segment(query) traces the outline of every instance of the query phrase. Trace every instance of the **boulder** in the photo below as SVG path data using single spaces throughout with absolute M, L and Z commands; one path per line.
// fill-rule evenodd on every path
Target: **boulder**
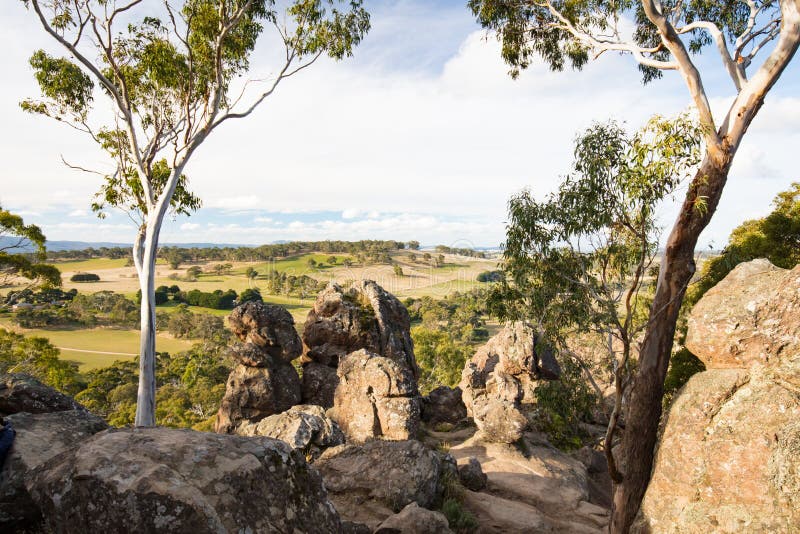
M 455 424 L 467 417 L 467 411 L 462 399 L 462 390 L 458 387 L 452 388 L 445 386 L 439 386 L 421 399 L 421 420 L 435 426 L 440 423 L 446 423 Z
M 303 365 L 302 369 L 303 373 L 302 380 L 302 401 L 306 404 L 314 404 L 326 408 L 331 408 L 334 403 L 335 390 L 339 383 L 336 368 L 315 362 L 311 362 Z
M 769 365 L 775 364 L 784 357 L 796 355 L 800 350 L 800 265 L 791 270 L 778 268 L 765 259 L 757 259 L 737 266 L 721 281 L 706 293 L 694 307 L 689 317 L 686 347 L 705 363 L 707 369 L 724 368 L 745 368 L 757 362 Z
M 800 355 L 796 351 L 792 359 L 782 355 L 783 362 L 775 367 L 756 364 L 750 369 L 713 369 L 694 375 L 677 395 L 670 408 L 655 459 L 652 477 L 633 531 L 658 533 L 677 532 L 697 533 L 706 532 L 796 532 L 800 521 L 800 386 Z
M 370 280 L 360 280 L 346 290 L 332 281 L 318 296 L 304 324 L 303 341 L 306 347 L 305 360 L 336 367 L 340 357 L 360 349 L 365 349 L 391 359 L 411 371 L 416 379 L 419 373 L 414 356 L 413 345 L 410 334 L 410 317 L 405 307 L 398 299 Z
M 300 403 L 300 379 L 292 364 L 281 361 L 273 361 L 269 367 L 253 367 L 237 365 L 230 374 L 226 386 L 226 391 L 218 412 L 215 430 L 220 433 L 232 433 L 240 424 L 256 422 L 267 416 L 283 412 L 293 406 Z
M 494 370 L 485 382 L 480 382 L 481 372 L 470 362 L 462 375 L 462 386 L 468 399 L 467 408 L 468 414 L 473 417 L 476 425 L 487 440 L 502 443 L 511 443 L 520 439 L 528 424 L 528 420 L 521 410 L 521 401 L 523 396 L 520 382 L 513 377 L 500 370 Z
M 20 373 L 0 375 L 0 415 L 8 415 L 20 412 L 37 413 L 45 413 L 75 410 L 85 410 L 85 408 L 73 399 L 42 383 L 32 376 Z
M 392 514 L 399 512 L 407 505 L 413 502 L 424 508 L 432 507 L 438 500 L 441 492 L 440 481 L 441 464 L 437 454 L 417 441 L 391 441 L 375 440 L 362 445 L 344 445 L 328 449 L 313 464 L 322 476 L 331 500 L 343 519 L 364 523 L 373 528 Z
M 387 518 L 375 529 L 374 534 L 447 534 L 451 533 L 447 519 L 442 513 L 422 508 L 416 502 L 412 502 L 405 507 L 402 511 Z
M 25 484 L 34 469 L 59 454 L 77 446 L 80 442 L 109 427 L 102 419 L 82 409 L 80 410 L 57 411 L 50 413 L 17 413 L 6 418 L 13 426 L 16 432 L 15 441 L 0 471 L 0 532 L 35 531 L 42 520 L 41 511 L 31 498 Z M 51 407 L 64 407 L 67 403 L 60 397 L 51 397 L 47 395 L 37 395 L 32 407 L 41 409 L 43 405 L 41 399 L 57 401 L 46 403 Z M 39 392 L 45 387 L 36 381 L 35 388 L 26 390 Z
M 40 505 L 47 529 L 66 534 L 112 530 L 130 532 L 254 532 L 300 532 L 319 533 L 338 532 L 341 528 L 339 517 L 329 501 L 319 473 L 307 465 L 301 453 L 280 440 L 223 435 L 167 428 L 143 428 L 103 432 L 83 442 L 78 448 L 55 457 L 37 470 L 29 484 L 31 496 Z
M 479 491 L 485 488 L 488 481 L 488 477 L 483 471 L 480 463 L 476 457 L 469 457 L 466 462 L 459 466 L 458 471 L 460 481 L 463 486 L 472 491 Z
M 416 437 L 420 420 L 418 391 L 415 380 L 410 370 L 403 367 L 393 360 L 362 349 L 341 358 L 337 372 L 340 381 L 335 392 L 334 405 L 330 415 L 340 426 L 350 441 L 361 442 L 378 437 L 394 440 L 404 440 Z
M 463 392 L 462 397 L 469 416 L 473 417 L 478 428 L 485 432 L 488 439 L 493 439 L 499 442 L 512 442 L 520 438 L 527 425 L 527 419 L 521 411 L 521 402 L 532 402 L 532 395 L 539 381 L 558 379 L 561 371 L 552 349 L 537 335 L 533 328 L 521 322 L 512 322 L 507 324 L 493 337 L 466 363 L 459 386 Z
M 233 334 L 242 342 L 251 343 L 276 360 L 290 362 L 302 353 L 302 343 L 295 327 L 294 319 L 286 309 L 280 306 L 251 301 L 237 306 L 228 317 L 228 323 Z
M 326 448 L 342 444 L 346 441 L 344 435 L 336 423 L 327 417 L 324 410 L 320 406 L 314 405 L 296 405 L 279 414 L 268 416 L 256 423 L 248 423 L 240 425 L 236 430 L 237 434 L 247 436 L 264 436 L 279 439 L 289 444 L 292 448 L 297 449 L 316 457 Z

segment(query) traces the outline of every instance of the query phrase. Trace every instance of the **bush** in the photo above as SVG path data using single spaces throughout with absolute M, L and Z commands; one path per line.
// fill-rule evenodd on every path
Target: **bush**
M 69 279 L 73 282 L 95 282 L 100 281 L 100 277 L 96 274 L 92 273 L 76 273 Z
M 251 301 L 258 302 L 263 302 L 263 299 L 258 289 L 249 288 L 244 290 L 239 297 L 238 301 L 240 304 Z
M 499 282 L 504 280 L 504 273 L 501 271 L 483 271 L 477 275 L 477 281 L 482 283 L 491 282 Z

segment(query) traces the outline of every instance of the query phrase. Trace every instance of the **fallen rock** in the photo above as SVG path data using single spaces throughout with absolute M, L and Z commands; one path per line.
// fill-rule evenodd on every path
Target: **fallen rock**
M 346 438 L 336 423 L 326 416 L 325 411 L 318 405 L 296 405 L 281 413 L 266 417 L 255 423 L 246 423 L 238 427 L 235 433 L 245 436 L 264 436 L 279 439 L 289 444 L 292 448 L 297 449 L 316 457 L 326 448 L 343 444 Z
M 361 442 L 378 437 L 393 440 L 405 440 L 417 437 L 420 419 L 418 391 L 415 380 L 410 370 L 403 367 L 393 360 L 362 349 L 347 355 L 340 360 L 338 371 L 339 383 L 336 389 L 331 416 L 340 426 L 350 441 Z
M 218 412 L 215 430 L 219 433 L 232 433 L 240 424 L 256 422 L 267 416 L 283 412 L 293 406 L 300 403 L 300 379 L 292 365 L 278 360 L 267 367 L 252 367 L 237 365 L 230 374 L 226 386 L 226 391 Z
M 746 368 L 756 362 L 771 365 L 777 364 L 783 357 L 792 357 L 800 352 L 800 265 L 791 270 L 778 268 L 765 259 L 757 259 L 737 266 L 721 281 L 706 293 L 694 307 L 688 320 L 686 347 L 705 363 L 707 369 L 724 368 Z
M 0 375 L 0 415 L 8 415 L 20 412 L 37 413 L 45 413 L 75 410 L 84 410 L 86 409 L 72 398 L 59 392 L 51 387 L 47 386 L 32 376 L 20 373 Z
M 42 519 L 41 511 L 33 501 L 25 485 L 34 469 L 59 454 L 76 446 L 82 441 L 109 427 L 102 419 L 82 409 L 44 413 L 17 413 L 6 418 L 13 426 L 16 432 L 15 441 L 0 471 L 0 531 L 7 532 L 37 531 Z M 36 394 L 34 407 L 39 408 L 46 404 L 52 407 L 62 407 L 66 405 L 62 398 Z M 32 391 L 41 392 L 40 386 L 50 389 L 36 382 Z M 56 402 L 42 403 L 40 399 L 51 400 L 55 398 Z
M 314 362 L 303 364 L 302 389 L 302 399 L 305 404 L 314 404 L 327 409 L 333 407 L 335 391 L 339 383 L 339 379 L 337 375 L 336 368 Z
M 232 332 L 240 341 L 250 343 L 259 348 L 274 359 L 286 362 L 290 362 L 302 353 L 302 343 L 296 330 L 293 317 L 284 307 L 250 301 L 236 307 L 228 318 L 228 323 Z
M 330 498 L 343 519 L 366 524 L 373 528 L 392 514 L 399 512 L 407 505 L 413 502 L 424 508 L 431 508 L 440 496 L 440 462 L 436 454 L 418 441 L 391 441 L 375 440 L 362 445 L 344 445 L 328 449 L 313 463 L 322 476 Z
M 414 501 L 405 507 L 402 511 L 387 518 L 375 529 L 374 534 L 447 534 L 451 533 L 447 519 L 442 513 L 422 508 Z
M 249 438 L 166 428 L 147 428 L 103 432 L 85 441 L 76 449 L 53 458 L 35 473 L 29 486 L 32 497 L 41 507 L 46 527 L 64 534 L 106 531 L 110 528 L 131 532 L 302 532 L 317 533 L 338 532 L 341 528 L 339 517 L 329 501 L 319 474 L 307 465 L 301 453 L 282 441 L 266 438 Z
M 479 349 L 465 366 L 459 386 L 463 392 L 463 400 L 469 416 L 473 417 L 478 428 L 485 432 L 488 439 L 509 443 L 519 439 L 527 426 L 528 421 L 521 409 L 521 402 L 531 402 L 533 393 L 539 381 L 557 379 L 560 375 L 560 369 L 551 348 L 539 339 L 534 329 L 521 322 L 511 322 Z
M 446 423 L 455 424 L 467 417 L 467 410 L 462 399 L 462 392 L 459 387 L 453 388 L 445 386 L 439 386 L 421 399 L 421 420 L 435 426 L 440 423 Z
M 458 469 L 459 478 L 463 486 L 472 491 L 479 491 L 485 488 L 488 481 L 488 477 L 483 471 L 480 463 L 476 457 L 469 457 Z
M 654 533 L 679 532 L 697 533 L 706 532 L 796 532 L 800 521 L 800 374 L 800 354 L 796 353 L 792 360 L 782 355 L 782 364 L 773 367 L 756 364 L 750 369 L 713 369 L 694 375 L 673 401 L 657 451 L 651 480 L 633 531 Z

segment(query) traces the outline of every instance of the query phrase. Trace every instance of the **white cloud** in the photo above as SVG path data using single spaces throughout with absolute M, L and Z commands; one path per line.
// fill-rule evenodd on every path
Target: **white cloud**
M 89 213 L 85 210 L 77 209 L 68 213 L 69 218 L 70 217 L 86 217 Z
M 182 223 L 180 226 L 180 230 L 183 231 L 193 231 L 198 229 L 202 226 L 201 225 L 196 223 L 190 223 L 186 222 L 188 223 Z

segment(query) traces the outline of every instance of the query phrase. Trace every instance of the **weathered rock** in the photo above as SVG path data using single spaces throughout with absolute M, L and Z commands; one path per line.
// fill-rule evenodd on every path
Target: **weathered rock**
M 14 444 L 0 471 L 0 532 L 35 531 L 42 519 L 40 509 L 33 501 L 25 486 L 32 470 L 59 454 L 76 446 L 79 442 L 109 427 L 102 419 L 82 409 L 47 413 L 19 413 L 6 417 L 16 431 Z M 33 407 L 40 408 L 45 404 L 51 407 L 63 407 L 66 403 L 59 397 L 55 397 L 55 402 L 40 402 L 41 398 L 47 401 L 54 399 L 46 395 L 36 395 Z M 39 392 L 41 384 L 35 383 L 33 391 Z
M 689 317 L 686 347 L 706 364 L 707 369 L 722 368 L 746 368 L 756 362 L 773 365 L 785 357 L 790 357 L 800 352 L 800 265 L 790 271 L 776 267 L 767 260 L 760 259 L 738 265 L 720 282 L 706 293 L 694 307 Z
M 488 485 L 480 493 L 465 491 L 465 505 L 475 514 L 480 526 L 480 532 L 601 532 L 608 522 L 608 510 L 590 502 L 591 496 L 586 468 L 577 460 L 545 443 L 541 444 L 527 434 L 523 437 L 525 454 L 512 445 L 490 442 L 477 435 L 462 443 L 451 447 L 449 451 L 457 460 L 461 468 L 475 458 L 488 478 Z
M 336 368 L 314 362 L 310 362 L 303 365 L 302 388 L 302 401 L 306 404 L 314 404 L 325 408 L 329 408 L 333 406 L 336 387 L 338 386 L 339 380 L 337 375 Z
M 800 354 L 796 352 L 791 361 L 784 355 L 779 366 L 756 364 L 750 369 L 713 369 L 694 375 L 673 401 L 657 451 L 653 473 L 636 524 L 635 532 L 671 533 L 796 532 L 800 521 L 800 383 Z
M 364 524 L 350 521 L 343 520 L 341 523 L 342 527 L 341 534 L 372 534 L 373 530 L 368 526 Z
M 400 301 L 373 281 L 362 279 L 346 290 L 333 282 L 319 294 L 304 324 L 303 341 L 307 348 L 305 359 L 336 367 L 339 358 L 360 349 L 365 349 L 393 360 L 401 366 L 410 370 L 416 379 L 419 372 L 414 356 L 413 345 L 410 335 L 410 318 L 406 309 Z
M 284 308 L 280 306 L 251 301 L 238 306 L 233 310 L 228 319 L 231 330 L 240 341 L 251 343 L 277 360 L 290 362 L 302 353 L 302 343 L 295 327 L 294 321 L 290 313 Z
M 103 432 L 85 441 L 76 449 L 58 456 L 40 468 L 29 485 L 32 497 L 41 507 L 46 526 L 54 531 L 66 534 L 114 530 L 128 532 L 251 532 L 255 533 L 282 532 L 326 533 L 340 531 L 340 519 L 329 502 L 319 474 L 307 465 L 301 453 L 283 442 L 269 438 L 250 438 L 165 428 L 146 428 Z
M 414 378 L 410 370 L 401 366 L 393 360 L 362 349 L 341 358 L 337 372 L 340 381 L 335 391 L 334 406 L 330 414 L 351 441 L 360 442 L 377 437 L 394 440 L 404 440 L 416 437 L 420 420 L 418 392 Z
M 441 423 L 448 423 L 455 424 L 467 417 L 467 411 L 462 399 L 462 390 L 458 387 L 454 388 L 450 388 L 446 386 L 439 386 L 421 399 L 421 419 L 429 424 L 434 425 Z
M 451 533 L 447 519 L 442 513 L 422 508 L 414 501 L 405 507 L 402 511 L 387 518 L 375 529 L 374 534 L 447 534 Z
M 488 477 L 482 470 L 481 465 L 477 458 L 471 457 L 458 468 L 459 478 L 463 486 L 472 491 L 479 491 L 485 488 L 488 481 Z
M 230 374 L 226 386 L 226 391 L 219 409 L 215 428 L 218 433 L 233 433 L 239 424 L 257 421 L 267 416 L 283 412 L 293 406 L 300 403 L 300 380 L 294 367 L 288 363 L 277 361 L 270 367 L 252 367 L 237 365 Z
M 533 329 L 521 322 L 513 322 L 505 325 L 503 329 L 482 346 L 465 366 L 459 386 L 463 392 L 462 397 L 469 416 L 473 417 L 479 429 L 485 432 L 488 438 L 503 442 L 510 442 L 518 440 L 527 425 L 527 419 L 521 411 L 521 403 L 530 399 L 539 381 L 557 379 L 560 375 L 560 369 L 552 350 L 538 337 Z
M 500 370 L 494 370 L 485 382 L 479 382 L 481 374 L 470 361 L 464 371 L 461 384 L 468 399 L 467 408 L 468 414 L 472 416 L 478 429 L 481 430 L 487 440 L 502 443 L 511 443 L 520 439 L 528 424 L 527 419 L 521 410 L 522 391 L 519 381 Z
M 0 375 L 0 415 L 8 415 L 20 412 L 37 413 L 46 413 L 73 410 L 85 410 L 85 408 L 73 399 L 42 383 L 32 376 L 20 373 Z
M 412 502 L 426 508 L 432 506 L 440 496 L 440 462 L 436 454 L 418 441 L 391 441 L 375 440 L 362 445 L 344 445 L 326 450 L 315 462 L 314 466 L 322 475 L 331 500 L 343 519 L 364 523 L 373 528 L 382 521 Z
M 264 436 L 282 440 L 287 443 L 293 448 L 309 453 L 314 457 L 318 456 L 323 449 L 343 444 L 346 438 L 336 423 L 327 417 L 324 410 L 320 406 L 314 405 L 296 405 L 281 413 L 266 417 L 255 423 L 246 423 L 239 426 L 236 431 L 237 434 L 247 436 Z

